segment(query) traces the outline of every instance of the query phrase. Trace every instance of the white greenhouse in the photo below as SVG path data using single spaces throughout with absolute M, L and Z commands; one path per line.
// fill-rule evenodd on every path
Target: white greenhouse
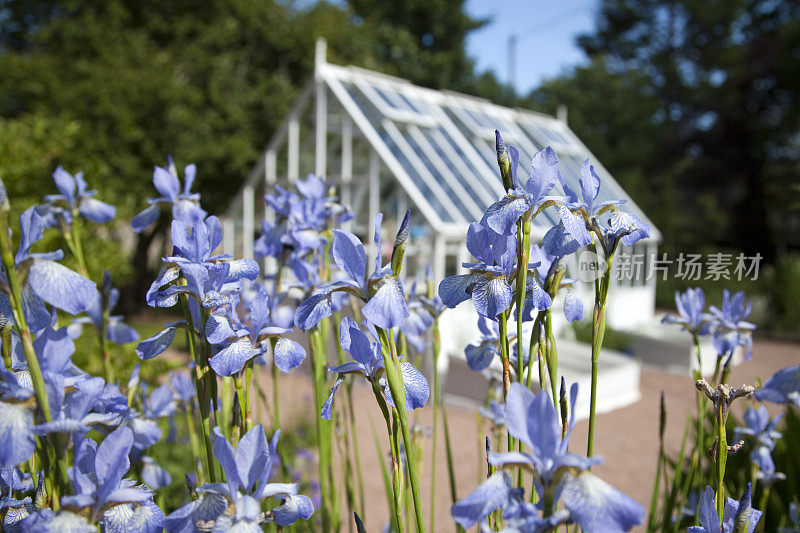
M 516 146 L 520 153 L 520 172 L 525 172 L 534 153 L 549 145 L 557 152 L 561 172 L 568 185 L 577 190 L 581 162 L 590 157 L 602 180 L 599 200 L 626 199 L 626 208 L 652 226 L 651 237 L 617 253 L 627 255 L 616 263 L 635 267 L 612 283 L 608 311 L 609 326 L 631 330 L 654 320 L 655 276 L 648 276 L 660 237 L 658 230 L 563 120 L 527 110 L 500 106 L 486 100 L 445 90 L 434 90 L 413 85 L 409 81 L 351 66 L 343 67 L 325 62 L 325 41 L 317 42 L 314 75 L 271 140 L 224 217 L 227 251 L 251 258 L 262 216 L 269 216 L 262 196 L 276 184 L 286 186 L 311 172 L 339 185 L 343 202 L 351 207 L 356 216 L 347 229 L 371 243 L 371 219 L 376 212 L 384 212 L 384 243 L 391 244 L 397 221 L 411 208 L 412 226 L 407 256 L 407 274 L 416 275 L 430 262 L 436 279 L 461 271 L 461 263 L 470 260 L 464 241 L 469 223 L 480 219 L 484 210 L 504 193 L 497 168 L 494 130 L 500 130 L 506 143 Z M 460 331 L 441 335 L 453 355 L 475 335 L 474 319 L 468 309 L 452 314 L 445 323 L 461 324 Z M 552 207 L 534 221 L 534 241 L 538 241 L 559 218 Z M 588 283 L 584 306 L 591 313 Z M 463 327 L 463 319 L 469 320 L 469 327 Z M 638 398 L 638 366 L 636 376 Z

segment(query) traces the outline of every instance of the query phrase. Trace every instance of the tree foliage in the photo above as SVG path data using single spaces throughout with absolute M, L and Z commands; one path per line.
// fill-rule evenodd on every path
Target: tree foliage
M 591 58 L 603 58 L 609 75 L 642 80 L 640 101 L 653 100 L 658 109 L 643 109 L 642 120 L 659 125 L 657 133 L 650 136 L 665 171 L 674 172 L 683 203 L 695 211 L 709 194 L 715 194 L 717 208 L 725 215 L 725 223 L 716 237 L 717 244 L 737 246 L 772 257 L 779 248 L 800 244 L 795 234 L 785 230 L 792 200 L 785 192 L 789 184 L 797 181 L 800 120 L 800 79 L 797 75 L 797 61 L 800 56 L 800 4 L 793 1 L 757 0 L 711 1 L 689 0 L 603 0 L 595 32 L 581 37 L 579 43 Z
M 40 200 L 43 193 L 54 189 L 49 175 L 58 163 L 70 171 L 85 170 L 89 182 L 117 205 L 120 219 L 130 218 L 152 194 L 151 178 L 154 164 L 165 164 L 168 152 L 175 157 L 179 168 L 192 161 L 199 167 L 196 190 L 202 190 L 206 209 L 222 212 L 308 79 L 313 68 L 314 44 L 318 36 L 327 37 L 329 61 L 381 70 L 430 86 L 495 91 L 501 86 L 491 75 L 478 77 L 464 51 L 465 35 L 482 24 L 462 13 L 463 0 L 408 3 L 405 9 L 354 2 L 350 5 L 322 1 L 299 7 L 283 1 L 217 0 L 166 2 L 151 0 L 0 0 L 0 154 L 0 174 L 19 205 Z M 145 260 L 153 233 L 145 233 L 137 248 L 135 261 Z

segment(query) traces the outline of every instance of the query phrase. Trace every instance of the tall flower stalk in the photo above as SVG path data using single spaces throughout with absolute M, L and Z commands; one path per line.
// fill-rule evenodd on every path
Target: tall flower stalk
M 411 435 L 408 421 L 406 401 L 406 387 L 401 370 L 397 349 L 391 330 L 376 327 L 382 350 L 385 369 L 385 374 L 395 407 L 394 416 L 398 418 L 406 459 L 406 463 L 414 506 L 416 529 L 418 533 L 426 532 L 421 501 L 420 483 L 416 458 L 416 447 Z M 410 213 L 407 213 L 395 240 L 391 261 L 391 271 L 397 283 L 401 270 L 408 237 Z M 380 249 L 378 253 L 380 260 Z
M 727 438 L 726 425 L 731 403 L 737 398 L 750 395 L 754 392 L 754 387 L 746 385 L 736 388 L 723 384 L 718 385 L 715 390 L 702 378 L 696 382 L 696 388 L 704 394 L 712 402 L 714 410 L 716 438 L 713 455 L 715 464 L 714 479 L 716 487 L 715 504 L 717 512 L 721 522 L 725 509 L 726 504 L 724 482 L 728 454 L 730 450 Z
M 606 306 L 613 263 L 613 255 L 605 256 L 606 268 L 601 278 L 595 281 L 595 295 L 592 319 L 591 378 L 590 405 L 587 456 L 593 456 L 596 416 L 597 390 L 600 352 L 602 347 L 606 325 Z
M 424 303 L 433 318 L 433 322 L 431 326 L 431 341 L 433 380 L 432 402 L 433 418 L 433 430 L 431 460 L 431 491 L 429 524 L 435 528 L 435 513 L 438 447 L 439 421 L 439 412 L 441 401 L 441 393 L 439 365 L 439 361 L 441 350 L 441 343 L 439 325 L 439 316 L 444 308 L 440 298 L 435 293 L 435 285 L 429 264 L 427 269 L 426 280 L 426 299 Z M 445 436 L 448 470 L 448 477 L 453 490 L 455 485 L 449 436 Z M 452 498 L 455 502 L 455 494 Z

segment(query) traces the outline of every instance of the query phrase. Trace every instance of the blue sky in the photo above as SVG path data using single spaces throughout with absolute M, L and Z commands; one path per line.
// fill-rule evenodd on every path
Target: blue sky
M 489 23 L 469 36 L 467 43 L 468 54 L 477 61 L 478 71 L 493 70 L 501 81 L 507 82 L 509 77 L 507 55 L 509 35 L 517 34 L 515 86 L 519 94 L 525 94 L 539 85 L 542 80 L 556 76 L 565 69 L 585 61 L 585 56 L 575 43 L 575 36 L 594 29 L 594 16 L 599 4 L 599 0 L 569 0 L 557 1 L 535 0 L 467 0 L 466 11 L 475 18 L 491 18 Z

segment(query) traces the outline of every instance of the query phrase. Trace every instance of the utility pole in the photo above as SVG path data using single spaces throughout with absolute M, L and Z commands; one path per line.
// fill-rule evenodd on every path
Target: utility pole
M 507 83 L 514 94 L 516 91 L 515 85 L 516 81 L 516 56 L 518 33 L 513 33 L 508 37 L 507 48 L 508 74 L 508 79 Z

